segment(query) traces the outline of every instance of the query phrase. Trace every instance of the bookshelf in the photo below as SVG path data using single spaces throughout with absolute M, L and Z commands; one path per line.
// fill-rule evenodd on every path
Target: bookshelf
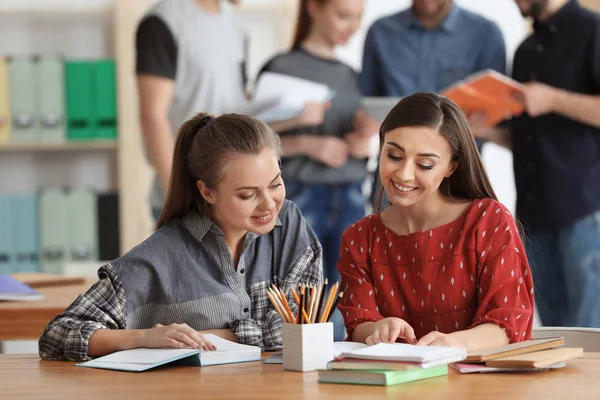
M 120 249 L 123 254 L 147 238 L 154 231 L 148 200 L 153 174 L 145 155 L 140 128 L 135 73 L 135 33 L 140 17 L 156 0 L 1 0 L 0 5 L 0 34 L 4 39 L 0 45 L 0 55 L 60 54 L 71 59 L 115 58 L 117 67 L 118 135 L 116 141 L 70 142 L 51 144 L 13 144 L 0 146 L 0 191 L 36 190 L 48 186 L 84 186 L 100 191 L 119 191 Z M 295 24 L 297 0 L 247 0 L 235 9 L 250 37 L 248 75 L 252 80 L 264 62 L 276 53 L 288 48 Z

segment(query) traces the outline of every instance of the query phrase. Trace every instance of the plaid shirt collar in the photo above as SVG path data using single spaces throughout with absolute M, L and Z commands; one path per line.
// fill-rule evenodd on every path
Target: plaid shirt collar
M 186 228 L 198 242 L 201 242 L 205 236 L 209 231 L 218 236 L 225 236 L 222 231 L 209 217 L 201 215 L 197 210 L 193 210 L 183 217 L 183 222 Z M 244 241 L 248 242 L 255 239 L 260 235 L 253 232 L 248 232 L 245 237 Z M 282 226 L 282 222 L 278 215 L 276 218 L 275 226 Z

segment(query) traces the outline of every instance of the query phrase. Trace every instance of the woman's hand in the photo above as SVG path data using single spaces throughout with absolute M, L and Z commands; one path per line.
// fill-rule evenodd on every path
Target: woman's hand
M 467 348 L 466 344 L 461 341 L 456 335 L 442 333 L 438 331 L 432 331 L 426 335 L 421 338 L 416 344 L 420 346 L 441 346 L 458 347 Z
M 390 317 L 381 320 L 375 323 L 371 326 L 372 332 L 366 339 L 366 344 L 371 345 L 382 343 L 395 343 L 398 338 L 403 338 L 409 343 L 414 344 L 417 342 L 413 328 L 405 321 L 399 318 Z
M 158 324 L 152 328 L 144 331 L 139 340 L 138 347 L 149 348 L 184 348 L 201 349 L 207 351 L 216 350 L 216 347 L 211 343 L 201 334 L 186 324 L 172 324 L 165 326 Z

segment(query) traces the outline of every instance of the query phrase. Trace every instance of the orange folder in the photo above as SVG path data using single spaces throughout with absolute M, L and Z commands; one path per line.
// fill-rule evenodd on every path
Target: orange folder
M 466 113 L 477 111 L 485 112 L 487 116 L 487 125 L 493 126 L 508 118 L 518 115 L 524 112 L 525 108 L 524 104 L 519 99 L 522 89 L 521 84 L 495 71 L 490 69 L 471 76 L 464 80 L 453 85 L 440 94 L 452 100 Z

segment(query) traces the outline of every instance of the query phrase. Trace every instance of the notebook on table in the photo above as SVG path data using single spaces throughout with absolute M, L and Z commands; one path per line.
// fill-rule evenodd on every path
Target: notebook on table
M 553 348 L 555 349 L 550 349 L 538 351 L 532 353 L 510 356 L 487 361 L 485 365 L 488 367 L 509 368 L 547 368 L 558 363 L 570 360 L 583 356 L 583 348 Z
M 22 282 L 7 274 L 0 274 L 0 301 L 37 301 L 43 299 L 43 295 Z
M 448 375 L 448 364 L 435 366 L 430 368 L 416 368 L 409 370 L 390 371 L 374 370 L 318 370 L 319 376 L 318 381 L 322 383 L 340 383 L 366 385 L 373 385 L 388 386 Z
M 82 363 L 76 364 L 78 366 L 92 368 L 108 369 L 135 372 L 140 372 L 171 363 L 175 363 L 179 365 L 200 366 L 205 366 L 256 361 L 261 360 L 261 348 L 232 342 L 211 334 L 204 334 L 205 338 L 218 349 L 214 351 L 207 351 L 192 349 L 152 349 L 142 348 L 120 351 Z
M 453 369 L 462 374 L 479 373 L 497 373 L 520 372 L 536 372 L 547 371 L 551 369 L 558 369 L 566 367 L 566 362 L 559 362 L 548 367 L 539 368 L 531 367 L 490 367 L 484 364 L 475 364 L 457 363 L 450 365 Z
M 497 348 L 490 349 L 478 352 L 470 352 L 464 362 L 467 363 L 480 363 L 499 358 L 529 353 L 542 350 L 554 348 L 565 345 L 564 338 L 560 337 L 555 337 L 553 338 L 535 339 L 514 343 Z
M 370 346 L 365 344 L 354 350 L 343 352 L 339 355 L 337 361 L 349 358 L 354 359 L 371 360 L 406 363 L 415 363 L 422 368 L 428 368 L 440 365 L 462 361 L 466 358 L 467 354 L 465 349 L 458 347 L 432 346 L 417 346 L 408 344 L 396 343 L 391 344 L 385 343 L 380 343 Z

